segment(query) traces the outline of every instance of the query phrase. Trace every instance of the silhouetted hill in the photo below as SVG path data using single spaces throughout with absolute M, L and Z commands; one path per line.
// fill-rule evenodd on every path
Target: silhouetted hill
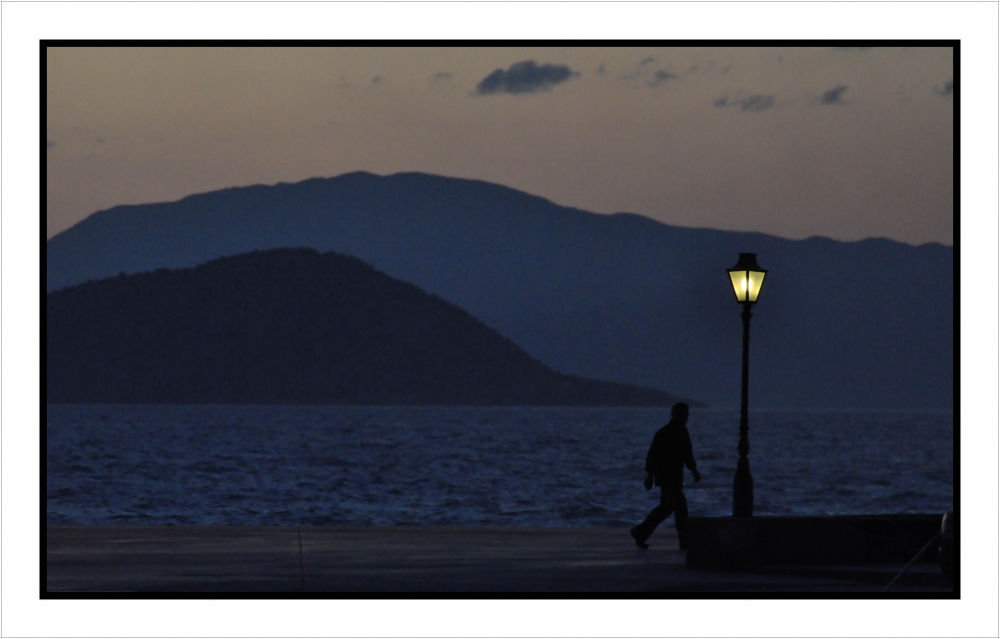
M 353 173 L 327 179 L 230 189 L 187 197 L 177 202 L 113 208 L 96 214 L 47 242 L 47 273 L 49 290 L 90 279 L 163 268 L 190 267 L 218 257 L 269 248 L 304 246 L 356 256 L 378 269 L 458 305 L 549 366 L 561 372 L 661 388 L 717 406 L 739 405 L 742 325 L 725 269 L 735 264 L 739 252 L 757 252 L 760 265 L 770 270 L 751 326 L 750 407 L 953 408 L 953 249 L 935 244 L 917 247 L 882 239 L 847 242 L 818 238 L 794 241 L 761 234 L 674 227 L 632 214 L 601 215 L 568 208 L 496 184 L 410 173 L 387 176 Z
M 560 375 L 458 307 L 383 274 L 355 258 L 307 249 L 279 249 L 218 259 L 194 268 L 115 277 L 62 289 L 47 296 L 47 400 L 51 403 L 262 403 L 548 405 L 669 405 L 678 399 L 661 391 Z

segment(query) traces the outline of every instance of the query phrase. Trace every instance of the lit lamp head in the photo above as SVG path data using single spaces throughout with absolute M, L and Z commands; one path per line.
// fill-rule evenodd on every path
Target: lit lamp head
M 738 303 L 755 303 L 757 299 L 767 271 L 761 268 L 756 262 L 756 254 L 750 253 L 740 253 L 738 263 L 728 270 Z

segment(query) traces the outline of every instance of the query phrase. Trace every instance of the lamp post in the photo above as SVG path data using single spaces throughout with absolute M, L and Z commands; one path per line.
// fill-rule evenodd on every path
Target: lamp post
M 738 303 L 742 305 L 743 335 L 741 408 L 740 433 L 738 448 L 739 456 L 734 482 L 733 517 L 750 517 L 753 513 L 753 484 L 747 455 L 749 451 L 748 430 L 748 380 L 749 358 L 749 328 L 752 315 L 751 308 L 756 302 L 767 271 L 759 267 L 754 253 L 740 253 L 739 259 L 736 265 L 728 270 Z

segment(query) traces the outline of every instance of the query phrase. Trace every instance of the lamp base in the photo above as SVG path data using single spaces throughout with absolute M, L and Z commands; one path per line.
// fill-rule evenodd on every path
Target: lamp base
M 753 482 L 749 467 L 749 461 L 745 456 L 739 459 L 734 481 L 733 517 L 751 517 L 753 514 Z

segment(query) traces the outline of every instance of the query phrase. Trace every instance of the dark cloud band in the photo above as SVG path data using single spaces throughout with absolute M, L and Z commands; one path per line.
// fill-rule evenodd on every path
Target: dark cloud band
M 820 104 L 843 104 L 844 102 L 841 98 L 842 94 L 847 90 L 847 86 L 843 85 L 839 85 L 827 91 L 826 91 L 820 96 Z
M 545 64 L 539 65 L 532 59 L 514 64 L 506 70 L 497 69 L 481 81 L 476 88 L 476 92 L 481 95 L 486 95 L 502 93 L 516 94 L 535 93 L 548 90 L 552 87 L 580 75 L 564 65 Z
M 742 111 L 747 112 L 757 112 L 762 111 L 774 106 L 776 95 L 754 95 L 738 99 L 718 98 L 713 103 L 716 108 L 724 108 L 728 107 L 737 108 Z
M 655 72 L 652 80 L 648 84 L 651 86 L 657 86 L 669 80 L 678 79 L 679 76 L 666 70 L 661 69 Z
M 753 112 L 766 110 L 775 104 L 775 95 L 753 95 L 739 101 L 739 106 L 742 111 L 753 111 Z

